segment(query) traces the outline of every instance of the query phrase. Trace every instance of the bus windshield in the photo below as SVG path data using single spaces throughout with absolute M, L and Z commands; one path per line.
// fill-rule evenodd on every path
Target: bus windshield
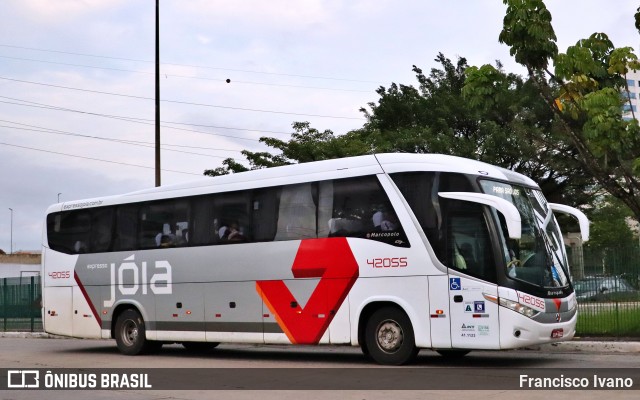
M 522 281 L 542 288 L 562 288 L 569 285 L 569 276 L 562 238 L 557 224 L 545 199 L 540 190 L 489 180 L 481 180 L 480 184 L 484 192 L 504 199 L 512 203 L 518 210 L 521 216 L 522 228 L 521 238 L 516 240 L 508 237 L 505 220 L 500 213 L 496 213 L 500 221 L 503 254 L 507 267 L 506 273 L 510 278 Z

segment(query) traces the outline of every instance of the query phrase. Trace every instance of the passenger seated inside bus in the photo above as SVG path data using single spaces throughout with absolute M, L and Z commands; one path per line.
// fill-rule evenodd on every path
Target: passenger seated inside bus
M 76 241 L 74 245 L 74 250 L 76 254 L 80 254 L 85 253 L 87 252 L 87 248 L 86 244 L 82 241 Z
M 218 234 L 221 241 L 226 242 L 236 242 L 245 241 L 246 239 L 241 228 L 239 227 L 238 223 L 234 221 L 228 224 L 223 225 L 219 230 Z
M 167 223 L 163 224 L 163 228 L 162 232 L 158 233 L 155 238 L 156 245 L 163 248 L 168 247 L 174 247 L 179 244 L 179 240 L 177 235 L 175 229 L 171 229 L 171 225 Z
M 376 205 L 374 208 L 372 217 L 372 221 L 374 228 L 374 230 L 378 231 L 382 230 L 381 226 L 384 218 L 384 206 L 382 205 Z
M 181 229 L 182 239 L 185 244 L 189 242 L 189 230 L 187 229 Z
M 459 247 L 459 251 L 464 260 L 466 267 L 472 270 L 477 270 L 477 264 L 476 259 L 472 245 L 467 242 L 463 242 Z
M 174 235 L 162 234 L 161 233 L 159 240 L 158 248 L 159 247 L 163 248 L 170 247 L 174 247 L 176 244 L 176 239 Z
M 372 221 L 375 231 L 392 231 L 397 229 L 398 223 L 395 213 L 389 212 L 387 207 L 381 206 L 377 210 L 372 217 Z
M 358 233 L 363 232 L 363 225 L 362 221 L 354 219 L 340 218 L 333 218 L 328 221 L 329 229 L 329 237 L 340 237 L 356 235 Z

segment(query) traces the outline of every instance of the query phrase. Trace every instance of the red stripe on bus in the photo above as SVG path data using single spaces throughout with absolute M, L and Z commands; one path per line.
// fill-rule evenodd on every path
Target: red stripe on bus
M 92 313 L 100 327 L 102 330 L 102 320 L 99 315 L 89 296 L 78 275 L 74 270 L 74 278 L 80 290 L 91 309 Z

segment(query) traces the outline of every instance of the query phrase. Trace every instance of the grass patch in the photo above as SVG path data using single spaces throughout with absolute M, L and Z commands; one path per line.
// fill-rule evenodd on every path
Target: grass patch
M 576 328 L 576 336 L 637 336 L 640 332 L 640 308 L 630 309 L 616 309 L 615 307 L 602 310 L 597 309 L 585 310 L 580 310 Z

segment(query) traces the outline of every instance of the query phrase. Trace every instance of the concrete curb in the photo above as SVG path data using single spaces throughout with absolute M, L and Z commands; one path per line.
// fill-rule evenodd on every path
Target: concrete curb
M 537 346 L 537 349 L 533 348 L 535 350 L 546 352 L 567 352 L 571 353 L 576 352 L 603 353 L 640 353 L 640 342 L 626 342 L 604 341 L 588 341 L 581 340 L 577 341 L 562 342 Z
M 49 334 L 44 332 L 0 332 L 0 338 L 34 338 L 39 339 L 43 338 L 48 339 L 58 338 L 62 338 L 64 337 Z
M 640 353 L 640 341 L 636 342 L 622 341 L 597 341 L 573 340 L 573 341 L 548 344 L 527 347 L 521 350 L 557 353 L 559 352 L 574 353 L 578 352 L 593 353 Z M 42 332 L 0 332 L 0 338 L 22 338 L 45 339 L 73 339 L 68 337 L 54 335 Z

